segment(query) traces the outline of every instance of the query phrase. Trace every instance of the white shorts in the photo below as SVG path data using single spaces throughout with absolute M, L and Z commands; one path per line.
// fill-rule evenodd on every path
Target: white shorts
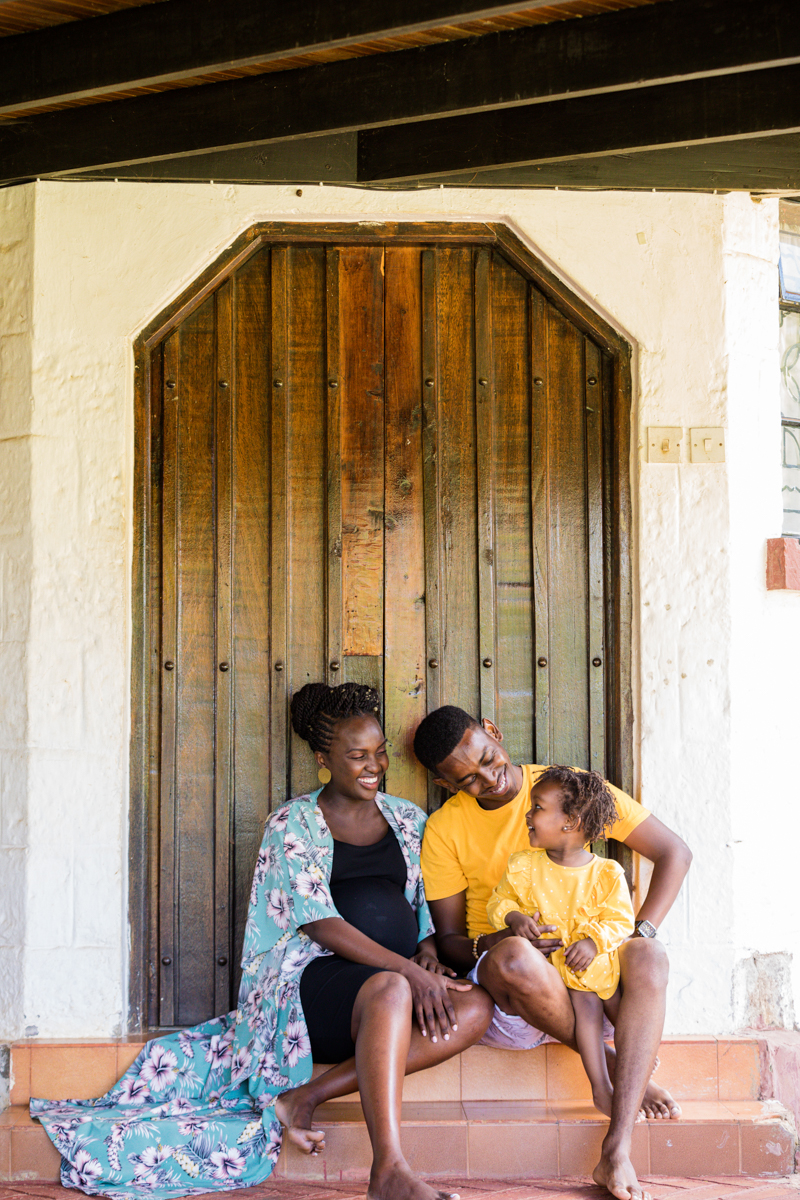
M 477 1044 L 491 1046 L 497 1048 L 527 1050 L 549 1043 L 559 1044 L 556 1039 L 528 1024 L 522 1017 L 507 1013 L 495 1004 L 492 1021 L 483 1037 Z M 480 963 L 487 952 L 483 952 L 467 976 L 468 980 L 479 986 L 478 971 Z M 604 1014 L 603 1023 L 603 1036 L 605 1041 L 613 1041 L 613 1027 Z
M 522 1017 L 507 1013 L 495 1004 L 492 1021 L 478 1044 L 507 1049 L 532 1049 L 543 1044 L 557 1040 L 530 1025 Z M 480 963 L 487 952 L 483 953 L 467 976 L 468 981 L 479 984 L 477 974 Z

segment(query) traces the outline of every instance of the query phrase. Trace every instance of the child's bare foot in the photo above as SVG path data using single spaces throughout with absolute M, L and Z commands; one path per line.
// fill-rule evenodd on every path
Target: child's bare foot
M 289 1140 L 305 1153 L 316 1155 L 325 1149 L 325 1131 L 312 1129 L 311 1122 L 315 1106 L 305 1088 L 302 1086 L 280 1095 L 275 1104 L 275 1111 L 278 1119 L 285 1128 Z
M 595 1107 L 606 1116 L 610 1118 L 611 1114 L 613 1091 L 611 1088 L 593 1087 L 592 1092 L 592 1100 Z
M 413 1174 L 407 1163 L 399 1162 L 380 1168 L 373 1164 L 367 1196 L 367 1200 L 459 1200 L 459 1193 L 451 1193 L 430 1187 Z
M 594 1170 L 593 1179 L 599 1186 L 603 1186 L 618 1200 L 652 1200 L 651 1194 L 642 1188 L 638 1181 L 635 1171 L 627 1154 L 608 1152 L 604 1151 L 599 1164 Z

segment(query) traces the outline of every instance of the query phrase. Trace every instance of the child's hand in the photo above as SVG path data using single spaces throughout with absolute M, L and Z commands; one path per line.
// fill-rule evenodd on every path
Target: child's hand
M 514 910 L 506 915 L 505 922 L 515 936 L 523 937 L 533 943 L 543 954 L 548 955 L 564 943 L 558 938 L 547 938 L 548 933 L 557 932 L 557 926 L 546 926 L 541 924 L 541 915 L 537 911 L 533 917 Z
M 564 959 L 567 966 L 574 972 L 580 972 L 586 969 L 597 955 L 598 951 L 594 941 L 587 937 L 569 946 L 565 952 Z

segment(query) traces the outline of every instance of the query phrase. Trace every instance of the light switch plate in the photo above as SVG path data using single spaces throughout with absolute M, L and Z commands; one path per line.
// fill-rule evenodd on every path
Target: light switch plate
M 683 429 L 679 427 L 648 427 L 648 462 L 675 463 L 680 462 L 680 446 L 683 436 Z
M 690 462 L 695 463 L 717 463 L 725 461 L 725 432 L 723 428 L 691 428 L 690 433 Z

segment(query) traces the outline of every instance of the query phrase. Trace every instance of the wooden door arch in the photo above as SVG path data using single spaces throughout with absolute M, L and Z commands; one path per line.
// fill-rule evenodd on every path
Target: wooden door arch
M 596 766 L 622 787 L 631 787 L 629 492 L 630 355 L 628 344 L 556 278 L 503 225 L 330 225 L 254 226 L 137 338 L 133 700 L 131 803 L 131 1027 L 188 1025 L 229 1007 L 237 984 L 236 962 L 255 852 L 271 806 L 315 785 L 311 757 L 288 727 L 289 694 L 311 678 L 373 682 L 383 694 L 383 719 L 393 748 L 387 788 L 429 807 L 439 800 L 409 753 L 411 733 L 426 711 L 448 701 L 499 721 L 515 758 Z

